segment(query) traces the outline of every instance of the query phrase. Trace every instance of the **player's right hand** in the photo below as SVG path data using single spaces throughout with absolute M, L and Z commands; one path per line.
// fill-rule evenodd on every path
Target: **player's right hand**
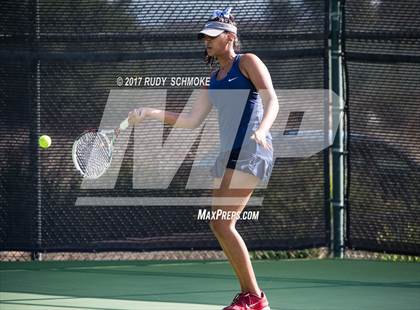
M 128 113 L 128 121 L 130 125 L 136 125 L 143 121 L 147 116 L 148 110 L 148 108 L 137 108 Z

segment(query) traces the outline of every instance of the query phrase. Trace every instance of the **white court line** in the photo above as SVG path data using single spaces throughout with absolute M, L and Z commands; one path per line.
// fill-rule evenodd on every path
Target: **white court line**
M 68 296 L 60 296 L 37 294 L 32 294 L 9 292 L 0 292 L 0 305 L 1 310 L 23 309 L 59 309 L 63 310 L 67 308 L 71 310 L 79 309 L 84 310 L 95 310 L 99 309 L 120 310 L 137 310 L 141 309 L 154 310 L 220 310 L 224 306 L 216 305 L 197 304 L 185 303 L 157 302 L 155 301 L 139 301 L 118 299 L 96 298 L 80 298 Z
M 201 262 L 181 263 L 183 262 L 175 263 L 161 263 L 142 265 L 116 265 L 100 266 L 72 267 L 68 267 L 53 269 L 49 269 L 52 270 L 59 270 L 63 269 L 68 270 L 79 270 L 100 269 L 116 269 L 137 268 L 157 267 L 176 266 L 192 266 L 196 265 L 215 264 L 226 264 L 229 262 L 225 261 L 221 261 L 219 262 Z

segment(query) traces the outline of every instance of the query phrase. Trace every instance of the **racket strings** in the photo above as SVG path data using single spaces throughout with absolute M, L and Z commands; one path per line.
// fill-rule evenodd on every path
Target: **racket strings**
M 106 136 L 100 133 L 96 132 L 89 132 L 82 135 L 78 140 L 76 144 L 76 148 L 75 155 L 82 174 L 87 177 L 96 178 L 102 175 L 106 171 L 110 164 L 112 157 L 111 146 L 109 141 Z

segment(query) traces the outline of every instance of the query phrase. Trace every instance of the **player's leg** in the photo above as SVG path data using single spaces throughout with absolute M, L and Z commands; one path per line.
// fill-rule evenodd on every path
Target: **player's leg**
M 219 238 L 216 234 L 218 233 L 212 229 L 214 233 L 217 238 L 220 245 L 225 255 L 233 268 L 236 275 L 239 281 L 240 285 L 241 291 L 245 291 L 246 284 L 242 281 L 242 277 L 241 276 L 240 271 L 232 259 L 232 255 L 231 255 L 229 250 L 224 241 L 223 238 Z M 214 188 L 216 189 L 220 188 L 220 186 L 222 182 L 222 178 L 214 178 Z
M 242 238 L 237 231 L 235 227 L 237 219 L 223 219 L 219 218 L 210 222 L 210 224 L 214 233 L 237 275 L 243 292 L 248 292 L 260 296 L 261 292 L 258 286 L 247 248 Z M 259 182 L 259 178 L 250 174 L 237 170 L 227 169 L 222 180 L 215 180 L 215 183 L 220 182 L 220 188 L 213 189 L 213 201 L 212 210 L 216 210 L 242 212 L 250 198 L 253 191 Z

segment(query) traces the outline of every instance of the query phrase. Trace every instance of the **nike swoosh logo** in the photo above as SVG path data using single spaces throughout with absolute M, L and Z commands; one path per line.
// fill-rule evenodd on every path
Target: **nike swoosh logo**
M 229 81 L 227 82 L 230 82 L 238 78 L 239 77 L 235 77 L 227 80 Z

